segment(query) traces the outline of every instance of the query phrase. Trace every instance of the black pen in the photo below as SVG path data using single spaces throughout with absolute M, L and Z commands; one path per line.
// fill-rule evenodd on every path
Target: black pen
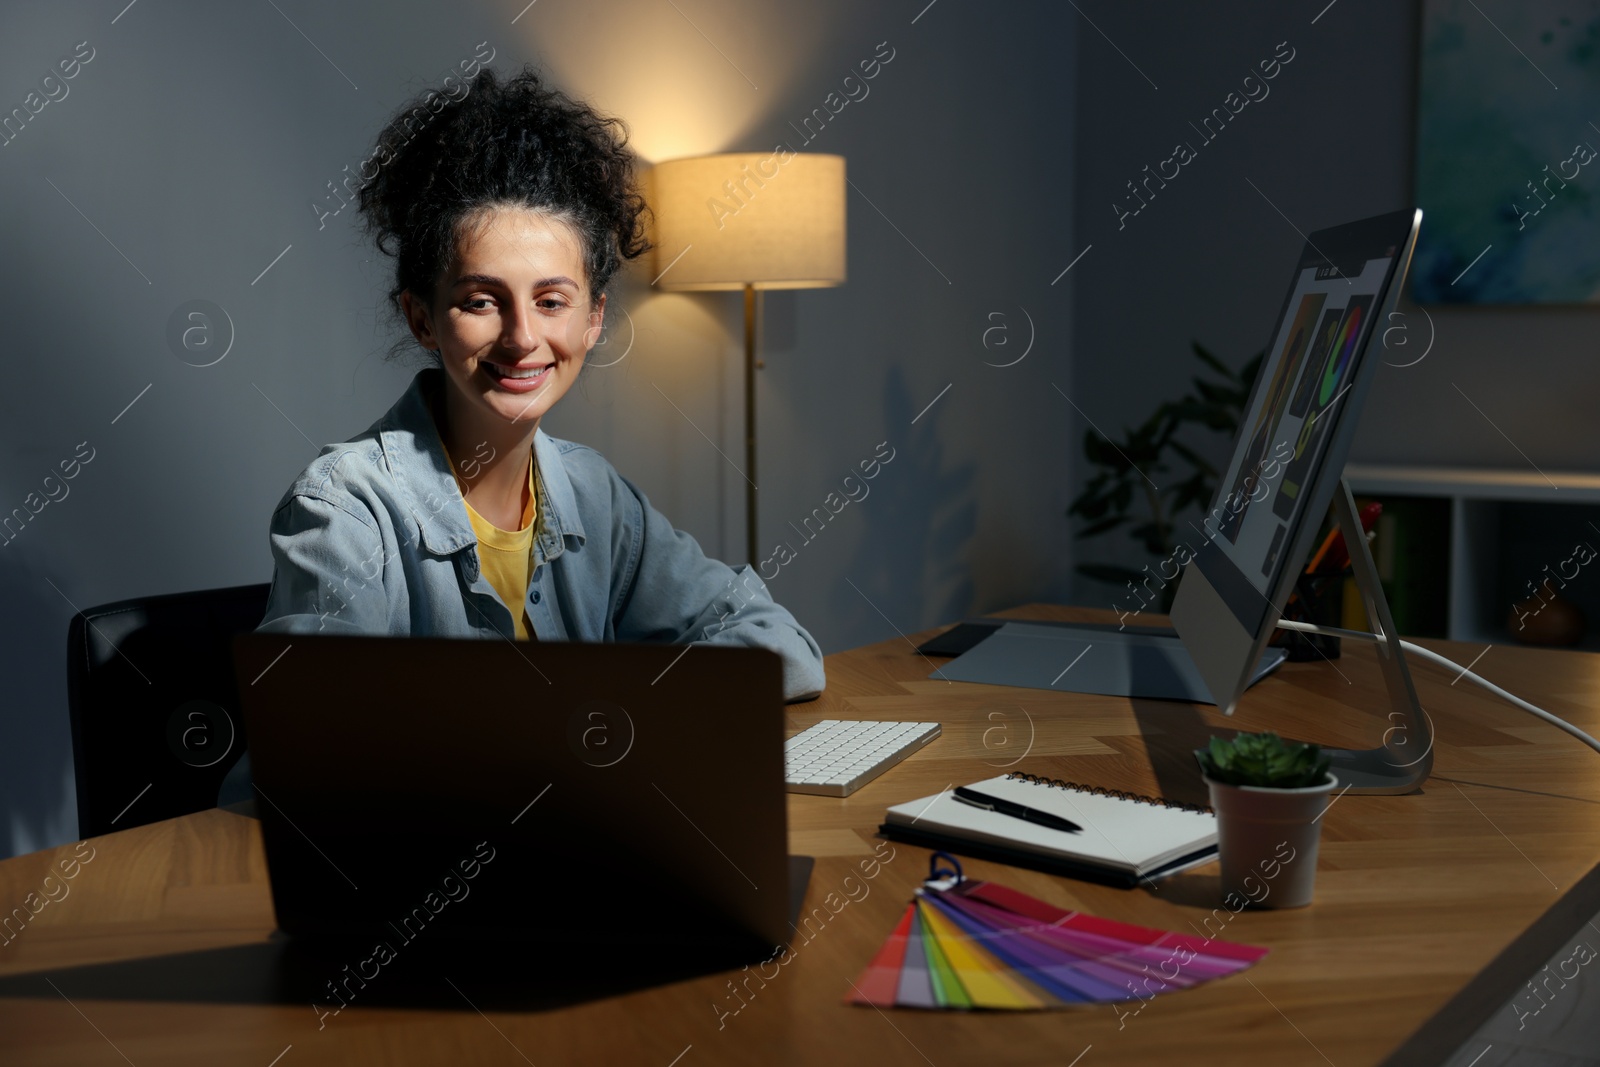
M 965 804 L 1034 823 L 1049 828 L 1066 832 L 1081 832 L 1082 828 L 1075 823 L 1055 815 L 975 791 L 965 787 L 957 787 L 953 794 L 956 800 Z

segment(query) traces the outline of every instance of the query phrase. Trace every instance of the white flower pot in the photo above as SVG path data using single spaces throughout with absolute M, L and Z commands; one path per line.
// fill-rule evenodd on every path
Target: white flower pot
M 1312 903 L 1322 816 L 1329 803 L 1328 796 L 1339 784 L 1331 772 L 1323 784 L 1291 789 L 1229 785 L 1205 778 L 1218 822 L 1221 883 L 1225 901 L 1233 894 L 1250 904 L 1266 908 L 1300 907 Z

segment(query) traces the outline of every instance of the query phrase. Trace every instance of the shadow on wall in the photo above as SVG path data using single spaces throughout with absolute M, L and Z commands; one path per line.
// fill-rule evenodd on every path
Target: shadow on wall
M 0 644 L 12 664 L 62 663 L 63 670 L 48 673 L 34 670 L 13 672 L 0 701 L 0 720 L 6 724 L 0 751 L 0 859 L 25 853 L 77 838 L 76 802 L 71 764 L 63 649 L 72 608 L 25 559 L 13 550 L 0 552 L 0 603 L 6 607 L 0 618 Z M 40 758 L 41 753 L 66 753 L 64 765 Z M 23 813 L 49 813 L 40 824 L 29 823 Z
M 841 648 L 885 639 L 890 625 L 906 633 L 966 616 L 975 598 L 969 547 L 975 537 L 977 509 L 974 461 L 947 466 L 936 422 L 953 398 L 945 395 L 919 416 L 901 367 L 890 366 L 884 390 L 884 426 L 893 457 L 871 484 L 876 504 L 860 510 L 867 524 L 854 558 L 843 570 L 849 581 L 837 584 L 829 605 L 831 618 L 848 621 L 836 639 Z M 899 604 L 899 616 L 884 622 L 881 606 Z

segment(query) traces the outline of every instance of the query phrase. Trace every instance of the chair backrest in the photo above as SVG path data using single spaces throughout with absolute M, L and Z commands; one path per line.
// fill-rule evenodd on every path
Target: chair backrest
M 270 585 L 261 584 L 127 600 L 90 609 L 73 616 L 68 633 L 68 690 L 80 834 L 89 837 L 214 807 L 221 781 L 246 748 L 232 663 L 231 640 L 235 634 L 255 629 L 265 614 Z

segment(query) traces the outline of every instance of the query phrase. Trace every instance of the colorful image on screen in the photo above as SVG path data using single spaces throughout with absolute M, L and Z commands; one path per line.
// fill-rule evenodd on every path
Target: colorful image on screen
M 1344 308 L 1333 308 L 1325 312 L 1316 332 L 1316 340 L 1309 354 L 1309 366 L 1321 367 L 1337 338 Z M 1290 404 L 1289 415 L 1295 418 L 1303 418 L 1318 383 L 1318 375 L 1308 374 L 1301 381 Z
M 1303 266 L 1285 303 L 1238 434 L 1238 446 L 1221 478 L 1211 512 L 1195 527 L 1261 594 L 1268 595 L 1278 582 L 1303 523 L 1321 519 L 1302 514 L 1320 482 L 1319 469 L 1344 420 L 1341 413 L 1361 365 L 1363 347 L 1375 332 L 1376 300 L 1394 260 L 1388 256 L 1366 259 L 1358 270 Z
M 1272 379 L 1251 436 L 1245 464 L 1240 467 L 1228 497 L 1238 503 L 1220 526 L 1219 533 L 1231 542 L 1236 540 L 1251 500 L 1259 497 L 1256 484 L 1262 480 L 1270 442 L 1269 432 L 1275 427 L 1286 395 L 1299 379 L 1311 336 L 1312 326 L 1327 297 L 1327 293 L 1312 293 L 1304 296 L 1288 329 L 1289 340 L 1275 366 Z
M 1318 378 L 1318 386 L 1306 421 L 1301 428 L 1294 454 L 1285 473 L 1272 509 L 1278 518 L 1291 519 L 1298 504 L 1305 479 L 1333 421 L 1320 417 L 1336 404 L 1349 384 L 1347 380 L 1372 301 L 1370 296 L 1352 297 L 1347 307 L 1335 343 L 1328 352 Z

